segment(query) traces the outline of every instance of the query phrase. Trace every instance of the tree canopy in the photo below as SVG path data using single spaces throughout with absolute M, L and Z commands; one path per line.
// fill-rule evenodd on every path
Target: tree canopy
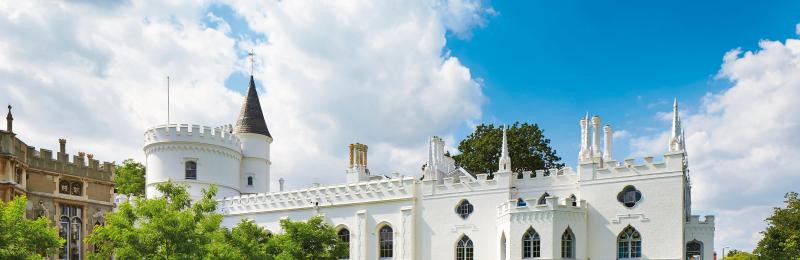
M 89 255 L 89 259 L 108 259 L 113 256 L 117 259 L 304 259 L 340 259 L 347 255 L 347 248 L 342 246 L 334 229 L 320 217 L 314 217 L 306 221 L 281 220 L 281 226 L 285 233 L 271 234 L 251 220 L 244 219 L 230 230 L 221 226 L 222 216 L 216 212 L 217 202 L 214 198 L 216 191 L 216 186 L 204 191 L 200 200 L 191 201 L 185 187 L 170 182 L 157 185 L 157 189 L 163 196 L 155 198 L 135 198 L 133 203 L 123 202 L 116 212 L 108 213 L 106 225 L 97 227 L 87 240 L 99 249 Z
M 755 254 L 768 259 L 800 259 L 800 199 L 797 192 L 790 192 L 785 195 L 785 201 L 786 205 L 784 208 L 778 207 L 774 208 L 773 214 L 766 219 L 768 225 L 766 230 L 762 232 L 763 237 L 754 251 Z
M 756 255 L 747 252 L 741 251 L 734 249 L 733 249 L 723 258 L 726 260 L 753 260 L 758 259 Z
M 66 242 L 59 235 L 56 227 L 50 225 L 50 220 L 43 216 L 33 220 L 25 218 L 27 198 L 23 196 L 19 196 L 7 203 L 0 201 L 0 259 L 43 259 L 48 254 L 53 255 L 57 255 L 60 247 Z
M 118 194 L 123 194 L 137 196 L 141 197 L 145 195 L 145 166 L 142 164 L 132 159 L 127 159 L 123 161 L 122 165 L 116 168 L 114 180 L 116 184 L 115 186 Z
M 562 159 L 556 154 L 556 150 L 550 147 L 550 140 L 545 137 L 543 132 L 537 124 L 515 122 L 507 130 L 507 139 L 512 168 L 514 172 L 532 171 L 536 170 L 563 167 L 565 164 L 558 162 Z M 481 124 L 476 127 L 474 132 L 459 143 L 458 150 L 462 153 L 453 156 L 457 165 L 474 174 L 483 173 L 491 173 L 498 170 L 498 164 L 501 151 L 502 137 L 502 128 L 489 124 Z
M 192 203 L 185 187 L 169 182 L 157 185 L 157 189 L 163 196 L 151 199 L 139 197 L 135 198 L 133 203 L 125 202 L 118 206 L 118 211 L 107 214 L 105 226 L 98 226 L 88 238 L 88 242 L 100 249 L 88 256 L 92 259 L 109 259 L 112 255 L 119 259 L 235 259 L 240 257 L 234 247 L 226 243 L 226 231 L 221 227 L 222 215 L 215 213 L 217 203 L 214 199 L 216 187 L 203 191 L 202 198 Z

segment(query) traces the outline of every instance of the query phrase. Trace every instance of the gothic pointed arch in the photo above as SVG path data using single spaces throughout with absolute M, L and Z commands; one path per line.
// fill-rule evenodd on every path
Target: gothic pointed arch
M 471 239 L 464 233 L 456 243 L 456 260 L 474 260 L 474 245 Z
M 571 259 L 575 258 L 575 236 L 570 227 L 568 226 L 563 233 L 561 239 L 561 257 L 565 259 Z
M 545 205 L 546 203 L 546 198 L 551 196 L 546 192 L 540 196 L 540 197 L 537 202 L 538 205 Z
M 642 255 L 642 238 L 639 232 L 632 226 L 629 225 L 621 231 L 618 236 L 617 241 L 617 259 L 631 259 L 640 258 Z
M 523 234 L 522 241 L 522 258 L 536 258 L 541 256 L 541 239 L 539 234 L 532 227 L 528 227 L 530 228 Z

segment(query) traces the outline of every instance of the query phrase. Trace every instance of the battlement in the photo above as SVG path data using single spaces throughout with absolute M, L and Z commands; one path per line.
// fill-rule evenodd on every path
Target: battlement
M 241 153 L 241 142 L 237 136 L 232 134 L 230 130 L 224 127 L 214 127 L 185 124 L 169 124 L 167 125 L 160 125 L 146 130 L 144 135 L 145 139 L 145 151 L 151 145 L 160 143 L 179 142 L 183 142 L 200 143 L 225 147 Z
M 683 174 L 685 165 L 684 163 L 685 155 L 682 151 L 666 152 L 660 161 L 655 161 L 655 156 L 646 156 L 638 160 L 632 157 L 625 158 L 621 163 L 610 158 L 606 159 L 601 159 L 597 158 L 591 161 L 584 161 L 579 164 L 578 169 L 578 175 L 581 181 L 586 181 L 610 178 L 644 176 L 662 174 Z
M 585 200 L 577 201 L 575 206 L 572 205 L 573 201 L 569 198 L 560 201 L 558 196 L 545 197 L 545 204 L 537 204 L 536 201 L 524 201 L 524 204 L 520 204 L 517 200 L 511 200 L 504 202 L 497 206 L 498 217 L 500 217 L 509 214 L 514 214 L 523 213 L 527 214 L 539 212 L 557 211 L 574 212 L 585 212 L 587 205 Z
M 329 207 L 347 204 L 382 202 L 394 200 L 411 199 L 414 195 L 414 187 L 415 179 L 411 177 L 400 177 L 388 179 L 337 185 L 312 187 L 290 191 L 265 193 L 237 196 L 220 200 L 218 211 L 223 214 L 234 214 L 290 210 Z
M 59 152 L 56 153 L 56 158 L 53 158 L 53 151 L 41 148 L 37 151 L 34 147 L 28 146 L 24 154 L 27 162 L 30 168 L 56 172 L 76 176 L 106 181 L 113 181 L 115 166 L 113 162 L 100 162 L 91 156 L 87 159 L 85 154 L 71 156 L 72 161 L 70 161 L 70 155 L 65 153 Z
M 691 215 L 686 222 L 686 224 L 690 225 L 709 225 L 713 227 L 714 225 L 715 220 L 715 216 L 711 215 L 706 215 L 703 221 L 700 220 L 700 216 L 698 215 Z

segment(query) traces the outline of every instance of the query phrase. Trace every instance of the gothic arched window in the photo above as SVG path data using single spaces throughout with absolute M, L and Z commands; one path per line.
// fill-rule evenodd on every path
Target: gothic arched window
M 690 260 L 694 260 L 703 259 L 703 246 L 702 242 L 695 240 L 688 242 L 686 246 L 686 255 L 687 253 L 686 259 Z
M 390 226 L 386 225 L 381 227 L 379 231 L 379 258 L 393 258 L 393 230 Z
M 458 242 L 456 248 L 456 260 L 473 260 L 474 258 L 473 247 L 473 243 L 469 237 L 465 235 L 463 235 L 461 239 Z
M 618 246 L 617 250 L 618 254 L 618 259 L 623 259 L 640 258 L 642 254 L 642 240 L 640 235 L 638 231 L 634 228 L 628 225 L 619 235 L 617 241 Z
M 185 164 L 185 179 L 190 180 L 196 180 L 197 176 L 197 163 L 194 161 L 186 161 Z
M 541 253 L 541 242 L 539 234 L 532 228 L 529 228 L 523 236 L 522 243 L 522 254 L 523 258 L 533 258 L 540 257 Z
M 577 205 L 577 199 L 575 195 L 573 194 L 568 197 L 572 200 L 571 205 L 572 203 L 572 206 L 576 207 Z
M 462 219 L 466 219 L 474 210 L 473 206 L 467 199 L 463 200 L 458 204 L 456 208 L 456 212 Z
M 350 237 L 350 233 L 348 229 L 347 228 L 343 228 L 339 230 L 337 234 L 339 238 L 340 242 L 343 247 L 347 248 L 346 252 L 347 252 L 345 256 L 344 255 L 344 259 L 349 259 L 349 253 L 350 243 L 349 245 Z
M 253 181 L 254 177 L 252 176 L 248 176 L 247 179 L 247 185 L 249 186 L 253 186 Z
M 569 227 L 567 227 L 567 228 L 562 235 L 561 242 L 561 254 L 562 258 L 565 258 L 570 259 L 575 257 L 575 237 L 573 233 Z
M 546 192 L 543 194 L 542 194 L 537 203 L 539 205 L 545 205 L 546 203 L 546 198 L 551 196 Z

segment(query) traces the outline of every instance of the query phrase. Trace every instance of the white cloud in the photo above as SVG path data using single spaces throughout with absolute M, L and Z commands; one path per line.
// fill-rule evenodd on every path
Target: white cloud
M 718 93 L 706 94 L 697 112 L 693 113 L 682 112 L 693 183 L 693 206 L 697 209 L 702 209 L 719 215 L 717 227 L 717 249 L 726 246 L 746 250 L 752 250 L 759 238 L 758 232 L 764 228 L 763 218 L 770 214 L 771 207 L 782 204 L 784 192 L 797 191 L 800 181 L 800 165 L 794 162 L 800 155 L 800 104 L 796 100 L 800 95 L 800 39 L 789 39 L 784 42 L 772 41 L 760 41 L 760 50 L 744 52 L 738 49 L 727 52 L 717 78 L 731 81 L 732 87 Z M 651 154 L 659 148 L 662 153 L 666 146 L 667 133 L 660 133 L 654 136 L 639 137 L 632 145 L 635 150 Z
M 14 1 L 0 3 L 0 84 L 3 101 L 15 104 L 15 129 L 29 145 L 52 149 L 57 147 L 56 138 L 68 137 L 68 152 L 75 154 L 78 150 L 95 153 L 97 159 L 118 161 L 130 157 L 142 160 L 142 134 L 146 128 L 166 122 L 165 76 L 171 75 L 172 122 L 211 125 L 234 123 L 243 96 L 224 87 L 225 80 L 233 73 L 248 71 L 243 53 L 253 47 L 258 57 L 256 72 L 263 107 L 273 136 L 273 181 L 284 176 L 289 187 L 305 186 L 313 182 L 334 183 L 343 181 L 347 143 L 358 142 L 369 144 L 372 172 L 382 174 L 398 171 L 405 175 L 417 174 L 424 159 L 426 138 L 431 135 L 449 136 L 452 131 L 480 118 L 484 98 L 480 84 L 457 58 L 449 55 L 445 47 L 447 31 L 466 37 L 473 27 L 486 25 L 485 17 L 494 13 L 480 1 L 232 1 L 200 2 L 126 1 L 94 3 L 90 2 Z M 229 5 L 244 18 L 254 33 L 266 35 L 266 43 L 259 37 L 233 35 L 231 22 L 208 10 L 211 4 Z M 214 24 L 211 29 L 203 24 L 204 20 Z

